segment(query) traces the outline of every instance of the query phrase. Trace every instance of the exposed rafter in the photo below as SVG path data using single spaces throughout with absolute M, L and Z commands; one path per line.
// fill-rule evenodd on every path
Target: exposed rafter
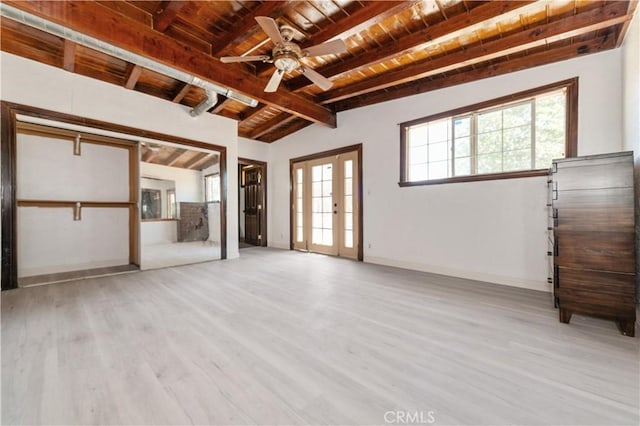
M 296 117 L 289 114 L 284 113 L 278 115 L 255 128 L 251 132 L 249 137 L 252 139 L 258 139 L 267 133 L 278 127 L 282 126 L 296 119 Z
M 470 27 L 480 27 L 496 17 L 528 6 L 533 1 L 500 1 L 487 3 L 476 7 L 466 14 L 455 15 L 446 20 L 395 40 L 391 40 L 378 48 L 357 55 L 344 61 L 328 65 L 316 70 L 326 77 L 334 77 L 342 74 L 355 72 L 363 68 L 389 60 L 399 55 L 418 48 L 424 48 L 428 45 L 435 45 L 459 36 Z M 293 91 L 298 90 L 309 85 L 309 80 L 303 76 L 299 76 L 287 81 L 287 87 Z
M 177 1 L 162 1 L 153 13 L 153 25 L 154 29 L 161 32 L 165 32 L 175 19 L 180 11 L 186 3 L 185 1 L 175 0 Z
M 500 62 L 484 64 L 474 69 L 437 78 L 426 78 L 403 85 L 396 88 L 382 90 L 337 102 L 334 106 L 337 111 L 343 111 L 431 91 L 518 71 L 532 67 L 544 65 L 566 59 L 570 59 L 583 55 L 604 51 L 615 47 L 615 38 L 609 35 L 605 35 L 585 42 L 555 47 L 530 55 Z
M 434 59 L 415 64 L 341 88 L 327 92 L 319 96 L 323 103 L 332 103 L 337 101 L 409 82 L 458 68 L 487 61 L 499 57 L 530 49 L 564 39 L 574 37 L 621 23 L 628 19 L 626 15 L 626 6 L 621 3 L 613 3 L 608 5 L 544 25 L 535 27 L 528 31 L 521 32 Z
M 123 15 L 99 4 L 90 2 L 34 2 L 6 1 L 14 7 L 46 18 L 85 34 L 93 36 L 127 50 L 224 86 L 307 120 L 332 127 L 336 127 L 336 118 L 333 112 L 305 98 L 283 90 L 273 93 L 267 93 L 262 90 L 267 84 L 267 79 L 258 79 L 233 64 L 222 64 L 210 55 L 190 49 L 179 42 Z
M 222 38 L 220 40 L 216 41 L 212 48 L 212 55 L 216 55 L 225 49 L 230 43 L 241 41 L 247 36 L 251 29 L 257 27 L 255 19 L 256 16 L 268 16 L 273 12 L 287 3 L 287 1 L 266 1 L 262 3 L 254 10 L 242 19 L 242 21 L 234 25 L 233 29 Z
M 74 72 L 75 68 L 76 45 L 77 44 L 69 40 L 64 40 L 64 52 L 63 65 L 63 69 L 70 72 Z
M 143 70 L 142 66 L 137 65 L 133 65 L 130 69 L 126 78 L 125 84 L 125 88 L 129 89 L 133 89 L 137 83 L 138 80 Z

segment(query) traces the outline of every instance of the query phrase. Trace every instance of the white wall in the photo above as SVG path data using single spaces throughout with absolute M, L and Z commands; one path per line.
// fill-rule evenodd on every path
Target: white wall
M 571 60 L 340 113 L 337 130 L 314 125 L 269 145 L 269 245 L 284 248 L 289 247 L 289 159 L 342 146 L 363 143 L 364 229 L 364 254 L 366 262 L 386 264 L 523 287 L 548 290 L 546 198 L 546 181 L 544 177 L 399 188 L 399 132 L 398 123 L 570 78 L 579 76 L 579 155 L 619 151 L 622 147 L 621 118 L 621 51 L 615 50 Z
M 635 15 L 628 29 L 622 49 L 622 79 L 623 105 L 623 150 L 634 151 L 635 174 L 636 182 L 636 203 L 640 203 L 640 17 L 640 13 L 636 10 Z M 640 272 L 640 204 L 636 204 L 636 244 L 639 249 L 636 250 L 636 268 Z M 637 276 L 637 301 L 640 307 L 640 276 Z M 638 320 L 640 324 L 640 314 Z
M 154 97 L 79 75 L 3 52 L 0 56 L 1 77 L 0 96 L 3 100 L 34 106 L 46 109 L 157 132 L 227 147 L 228 194 L 237 194 L 237 122 L 217 115 L 206 114 L 193 119 L 188 113 L 188 107 L 168 102 L 162 102 Z M 234 235 L 237 231 L 237 197 L 229 195 L 227 207 L 227 235 Z M 227 255 L 230 259 L 238 256 L 238 241 L 229 237 Z

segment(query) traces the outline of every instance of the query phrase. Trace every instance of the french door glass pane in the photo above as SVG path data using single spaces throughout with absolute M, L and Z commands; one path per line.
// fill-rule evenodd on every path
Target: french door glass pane
M 353 248 L 353 176 L 353 160 L 348 160 L 344 162 L 344 216 L 344 246 L 347 248 Z
M 296 171 L 296 208 L 296 242 L 304 242 L 303 213 L 303 169 L 299 167 Z
M 312 244 L 323 245 L 329 246 L 333 245 L 333 231 L 332 188 L 333 172 L 331 163 L 312 166 Z

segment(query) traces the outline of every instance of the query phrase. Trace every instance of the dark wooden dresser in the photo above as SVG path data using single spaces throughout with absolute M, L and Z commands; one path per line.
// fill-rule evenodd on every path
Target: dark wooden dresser
M 561 322 L 568 324 L 573 313 L 591 315 L 614 319 L 623 335 L 634 336 L 635 328 L 635 237 L 633 152 L 618 153 L 554 160 L 551 171 L 553 188 L 552 200 L 554 228 L 554 292 Z

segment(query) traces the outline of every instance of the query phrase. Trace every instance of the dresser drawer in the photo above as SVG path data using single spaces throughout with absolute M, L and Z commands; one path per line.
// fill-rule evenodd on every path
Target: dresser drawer
M 629 273 L 617 273 L 587 270 L 575 269 L 555 266 L 555 285 L 558 290 L 567 291 L 582 291 L 600 294 L 604 294 L 615 295 L 627 298 L 632 304 L 635 303 L 635 274 Z
M 626 273 L 635 273 L 635 253 L 634 240 L 635 236 L 633 232 L 608 232 L 586 231 L 567 231 L 557 230 L 553 233 L 555 237 L 554 248 L 554 263 L 562 267 Z
M 576 161 L 572 159 L 554 162 L 553 171 L 554 190 L 562 191 L 567 190 L 595 189 L 629 187 L 633 188 L 634 175 L 629 171 L 633 170 L 633 157 L 629 154 L 617 155 L 605 156 L 598 158 L 586 158 Z

